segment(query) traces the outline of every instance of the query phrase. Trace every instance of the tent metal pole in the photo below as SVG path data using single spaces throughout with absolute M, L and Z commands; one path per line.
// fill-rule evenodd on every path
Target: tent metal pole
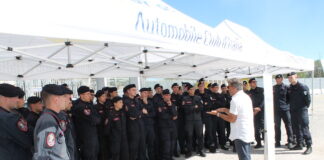
M 64 46 L 58 50 L 47 57 L 49 60 L 51 58 L 63 50 L 66 46 Z M 41 63 L 38 64 L 28 70 L 24 73 L 21 75 L 25 75 L 24 76 L 39 66 L 43 64 Z
M 102 47 L 104 48 L 101 48 L 98 50 L 82 58 L 73 64 L 74 66 L 80 63 L 86 59 L 98 53 L 106 48 L 107 47 Z
M 63 43 L 51 43 L 53 44 L 48 44 L 40 45 L 30 46 L 16 47 L 15 49 L 23 50 L 24 49 L 29 49 L 44 48 L 50 47 L 61 46 L 65 44 Z
M 273 102 L 273 95 L 272 78 L 272 74 L 268 72 L 267 67 L 266 65 L 264 68 L 263 76 L 264 92 L 264 104 L 265 104 L 264 108 L 265 112 L 264 111 L 265 127 L 264 131 L 265 133 L 265 137 L 264 160 L 275 160 L 275 156 L 274 139 L 274 121 Z
M 312 109 L 311 110 L 313 116 L 314 106 L 314 71 L 312 71 Z

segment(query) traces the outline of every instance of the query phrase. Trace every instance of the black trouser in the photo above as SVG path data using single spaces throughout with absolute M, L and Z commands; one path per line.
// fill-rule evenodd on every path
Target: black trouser
M 98 158 L 99 150 L 99 146 L 98 137 L 96 136 L 91 136 L 89 137 L 82 137 L 84 138 L 84 142 L 81 147 L 81 152 L 82 160 L 97 160 Z
M 145 147 L 144 128 L 142 121 L 137 119 L 138 120 L 132 120 L 128 119 L 127 124 L 128 139 L 129 149 L 129 156 L 130 160 L 143 160 L 145 157 L 142 156 L 145 154 Z M 144 152 L 144 153 L 140 153 L 143 152 Z
M 174 156 L 176 154 L 178 154 L 178 150 L 177 141 L 178 134 L 177 131 L 178 133 L 177 126 L 177 120 L 172 121 L 174 122 L 174 124 L 172 128 L 172 144 L 173 152 Z
M 257 144 L 261 144 L 261 141 L 264 137 L 264 131 L 263 133 L 264 125 L 264 112 L 260 111 L 262 112 L 257 113 L 254 117 L 254 125 L 255 135 L 255 139 L 257 142 Z M 262 134 L 262 138 L 261 136 Z
M 217 147 L 218 143 L 222 146 L 225 145 L 226 141 L 225 132 L 225 121 L 222 119 L 216 116 L 213 116 L 212 119 L 213 123 L 212 132 L 213 142 Z M 217 132 L 217 136 L 216 134 Z
M 184 116 L 179 116 L 178 114 L 177 125 L 177 137 L 181 152 L 184 152 L 185 151 L 186 143 L 186 138 L 185 127 L 185 123 Z
M 108 151 L 109 153 L 108 144 L 108 137 L 104 135 L 103 129 L 99 128 L 98 127 L 98 131 L 99 137 L 98 136 L 100 149 L 99 152 L 99 160 L 107 160 L 109 157 Z
M 113 160 L 129 160 L 129 154 L 127 138 L 126 134 L 121 134 L 120 137 L 110 137 L 109 146 L 110 152 L 112 159 Z
M 309 129 L 309 125 L 308 108 L 306 107 L 300 109 L 291 111 L 291 117 L 294 134 L 296 134 L 297 138 L 297 143 L 300 144 L 305 140 L 307 146 L 311 146 L 312 144 L 312 138 Z
M 230 131 L 231 131 L 230 122 L 225 121 L 225 125 L 226 137 L 226 141 L 229 141 Z
M 159 133 L 160 137 L 160 159 L 163 160 L 170 160 L 172 159 L 172 155 L 174 148 L 173 149 L 173 144 L 175 140 L 174 137 L 174 133 L 175 131 L 173 127 L 168 127 L 170 128 L 160 128 Z
M 282 119 L 285 125 L 287 135 L 287 139 L 288 143 L 292 143 L 293 141 L 293 133 L 292 129 L 291 118 L 290 111 L 288 110 L 276 110 L 275 113 L 275 118 L 274 116 L 275 124 L 275 139 L 276 143 L 280 143 L 281 139 L 281 119 Z
M 202 151 L 203 147 L 203 125 L 201 120 L 196 120 L 192 121 L 186 121 L 185 130 L 186 130 L 187 140 L 187 144 L 188 152 L 192 152 L 193 150 L 193 137 L 195 133 L 196 139 L 198 141 L 198 145 L 197 147 L 198 151 Z
M 159 131 L 160 129 L 158 125 L 155 125 L 154 128 L 155 133 L 155 137 L 156 137 L 154 141 L 154 150 L 155 158 L 156 160 L 160 160 L 161 159 L 160 154 L 160 135 Z
M 213 126 L 212 117 L 209 115 L 204 114 L 204 119 L 203 117 L 204 121 L 203 119 L 205 125 L 205 129 L 204 140 L 205 146 L 209 148 L 212 145 L 213 141 L 213 137 L 212 132 Z
M 154 146 L 155 140 L 155 129 L 153 124 L 149 125 L 145 125 L 145 135 L 146 139 L 145 137 L 146 143 L 146 151 L 148 158 L 146 159 L 151 160 L 155 160 L 155 150 Z

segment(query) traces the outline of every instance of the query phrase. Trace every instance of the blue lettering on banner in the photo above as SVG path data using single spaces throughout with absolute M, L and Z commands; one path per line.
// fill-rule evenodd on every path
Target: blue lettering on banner
M 200 44 L 211 47 L 216 47 L 238 51 L 241 51 L 243 46 L 241 42 L 237 40 L 234 40 L 227 36 L 221 38 L 219 35 L 216 35 L 211 32 L 207 30 L 203 31 L 198 31 L 195 26 L 188 26 L 184 23 L 182 26 L 170 24 L 164 22 L 160 22 L 159 18 L 152 19 L 144 18 L 143 13 L 139 11 L 135 25 L 135 30 L 140 31 L 151 34 L 160 36 L 164 38 L 172 39 L 198 44 Z

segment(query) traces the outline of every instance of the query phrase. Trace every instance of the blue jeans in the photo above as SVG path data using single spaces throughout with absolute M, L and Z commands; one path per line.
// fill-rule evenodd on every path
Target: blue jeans
M 247 143 L 239 139 L 235 139 L 237 140 L 234 140 L 236 151 L 238 154 L 239 160 L 251 160 L 251 148 L 250 143 Z

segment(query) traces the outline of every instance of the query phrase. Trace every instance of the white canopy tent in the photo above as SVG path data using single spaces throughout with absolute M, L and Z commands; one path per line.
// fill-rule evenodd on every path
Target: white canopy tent
M 284 54 L 280 51 L 273 48 L 249 33 L 247 29 L 225 20 L 215 30 L 181 13 L 159 0 L 146 1 L 142 0 L 113 0 L 105 1 L 101 0 L 89 1 L 60 1 L 47 2 L 39 0 L 24 2 L 14 0 L 5 2 L 4 7 L 0 12 L 3 23 L 0 27 L 0 71 L 2 80 L 26 79 L 77 78 L 100 77 L 135 77 L 139 76 L 148 77 L 177 78 L 185 78 L 194 79 L 204 77 L 212 79 L 224 79 L 225 74 L 229 77 L 241 77 L 261 75 L 265 65 L 269 67 L 272 72 L 284 72 L 304 70 L 313 70 L 312 63 L 306 59 Z M 20 12 L 12 12 L 13 7 Z M 300 66 L 301 60 L 304 65 Z
M 3 7 L 0 11 L 2 23 L 0 27 L 0 80 L 51 79 L 76 78 L 125 77 L 143 77 L 178 78 L 197 79 L 203 77 L 211 79 L 224 79 L 224 77 L 234 77 L 265 76 L 266 105 L 271 111 L 272 99 L 271 74 L 295 71 L 304 71 L 313 70 L 313 61 L 295 56 L 272 47 L 263 41 L 246 28 L 226 20 L 214 29 L 185 15 L 159 0 L 87 0 L 83 1 L 75 0 L 66 1 L 62 0 L 51 1 L 37 0 L 22 1 L 16 0 L 1 2 Z M 266 155 L 266 159 L 274 160 L 272 147 Z M 273 134 L 270 126 L 272 122 L 268 120 L 269 124 L 267 128 L 269 136 Z

